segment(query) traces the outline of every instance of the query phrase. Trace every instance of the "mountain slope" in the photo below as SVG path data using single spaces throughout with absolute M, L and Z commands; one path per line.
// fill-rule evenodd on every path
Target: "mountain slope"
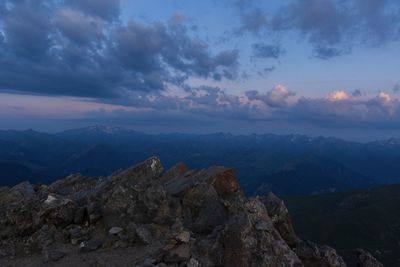
M 293 219 L 295 229 L 302 238 L 310 239 L 333 246 L 347 259 L 361 245 L 370 251 L 387 266 L 398 266 L 400 251 L 400 185 L 390 185 L 388 186 L 351 192 L 341 193 L 326 194 L 314 196 L 288 197 L 284 199 Z
M 355 172 L 340 164 L 327 159 L 317 157 L 308 155 L 302 155 L 297 158 L 288 160 L 280 169 L 272 174 L 265 176 L 265 182 L 260 186 L 258 183 L 254 188 L 254 195 L 264 194 L 271 191 L 281 195 L 290 195 L 299 194 L 308 195 L 319 194 L 329 192 L 337 192 L 360 188 L 367 188 L 373 186 L 375 182 L 360 174 Z

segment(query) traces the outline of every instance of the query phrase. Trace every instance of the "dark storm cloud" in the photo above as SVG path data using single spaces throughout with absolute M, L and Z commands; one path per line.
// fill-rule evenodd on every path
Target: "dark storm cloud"
M 238 1 L 237 4 L 240 10 L 240 15 L 241 25 L 239 29 L 241 33 L 249 32 L 258 35 L 261 33 L 268 37 L 271 34 L 278 35 L 289 31 L 297 32 L 301 38 L 306 40 L 313 48 L 313 56 L 326 59 L 349 53 L 352 47 L 357 44 L 373 46 L 378 46 L 391 41 L 398 40 L 400 36 L 400 18 L 399 14 L 400 2 L 393 0 L 352 0 L 348 1 L 336 0 L 294 0 L 274 13 L 270 14 L 260 6 L 257 6 L 257 1 L 252 1 Z
M 39 1 L 31 1 L 27 2 L 23 1 L 14 2 L 14 6 L 9 10 L 4 10 L 0 19 L 2 23 L 6 42 L 6 49 L 18 56 L 36 60 L 42 58 L 48 49 L 50 48 L 51 42 L 49 35 L 50 27 L 50 16 L 48 15 L 49 9 L 45 4 Z
M 238 52 L 234 50 L 226 50 L 214 53 L 207 43 L 197 37 L 192 37 L 183 20 L 174 19 L 167 23 L 157 22 L 148 24 L 132 20 L 125 24 L 118 21 L 119 13 L 119 1 L 95 1 L 91 0 L 77 1 L 46 1 L 22 0 L 3 3 L 0 7 L 2 14 L 0 20 L 0 90 L 4 91 L 48 95 L 62 95 L 117 99 L 129 92 L 140 91 L 147 92 L 162 91 L 170 84 L 182 86 L 189 77 L 197 77 L 215 79 L 235 79 L 237 74 Z

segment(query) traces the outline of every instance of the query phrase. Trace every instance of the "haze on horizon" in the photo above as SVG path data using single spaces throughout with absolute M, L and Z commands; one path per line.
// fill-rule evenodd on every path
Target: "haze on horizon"
M 0 129 L 32 129 L 52 132 L 95 124 L 119 125 L 150 133 L 169 132 L 207 133 L 219 131 L 237 133 L 294 133 L 333 136 L 354 140 L 365 141 L 400 136 L 400 80 L 399 76 L 400 42 L 400 2 L 393 0 L 300 0 L 268 1 L 246 0 L 209 0 L 198 2 L 178 0 L 161 1 L 157 0 L 62 0 L 28 0 L 12 1 L 0 1 Z

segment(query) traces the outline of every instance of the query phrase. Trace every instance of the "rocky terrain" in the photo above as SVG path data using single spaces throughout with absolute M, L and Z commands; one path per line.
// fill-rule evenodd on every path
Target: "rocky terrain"
M 244 195 L 236 179 L 233 169 L 215 166 L 198 170 L 187 170 L 184 164 L 178 164 L 165 172 L 158 158 L 153 157 L 126 170 L 117 172 L 107 177 L 90 178 L 78 174 L 69 176 L 50 185 L 35 185 L 25 182 L 11 188 L 6 187 L 0 188 L 0 266 L 141 266 L 145 267 L 185 266 L 189 267 L 206 266 L 269 266 L 312 266 L 337 267 L 346 266 L 341 257 L 330 247 L 300 240 L 293 229 L 289 214 L 282 200 L 271 193 L 262 197 L 248 198 Z M 357 251 L 358 266 L 382 266 L 367 252 L 361 250 Z

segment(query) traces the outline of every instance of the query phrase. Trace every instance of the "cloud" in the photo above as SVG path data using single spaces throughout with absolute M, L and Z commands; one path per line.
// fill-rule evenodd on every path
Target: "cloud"
M 203 87 L 190 88 L 185 93 L 163 94 L 150 94 L 133 93 L 129 102 L 134 103 L 136 108 L 135 117 L 140 117 L 141 112 L 147 116 L 151 116 L 150 120 L 158 121 L 166 116 L 171 120 L 178 120 L 183 117 L 194 121 L 215 120 L 235 122 L 255 122 L 300 124 L 304 123 L 310 126 L 325 128 L 355 128 L 359 129 L 370 128 L 387 128 L 400 127 L 397 122 L 400 118 L 400 101 L 392 95 L 384 92 L 369 96 L 354 96 L 344 91 L 334 91 L 323 97 L 312 97 L 299 96 L 282 85 L 277 85 L 264 92 L 252 90 L 239 95 L 230 93 L 218 87 Z
M 365 98 L 353 97 L 342 91 L 331 92 L 326 98 L 311 98 L 301 97 L 296 104 L 292 106 L 292 109 L 288 111 L 290 115 L 293 119 L 306 121 L 309 123 L 330 128 L 338 127 L 351 128 L 364 127 L 368 128 L 381 127 L 392 127 L 400 117 L 400 107 L 398 99 L 385 92 L 379 92 L 376 96 L 372 96 Z
M 321 58 L 327 58 L 339 55 L 343 52 L 341 48 L 336 47 L 337 44 L 340 44 L 346 40 L 344 34 L 351 26 L 351 19 L 346 8 L 342 7 L 341 4 L 333 0 L 310 0 L 302 1 L 296 0 L 278 12 L 271 20 L 271 26 L 272 30 L 279 31 L 296 30 L 309 41 L 314 48 L 314 53 Z
M 70 9 L 60 9 L 55 16 L 55 25 L 62 34 L 72 42 L 78 44 L 83 45 L 87 45 L 91 42 L 105 37 L 103 32 L 104 28 L 104 22 L 99 18 L 86 15 L 78 11 Z
M 275 45 L 262 43 L 256 43 L 252 45 L 253 51 L 253 55 L 255 58 L 266 59 L 277 59 L 282 56 L 285 52 L 279 45 Z
M 396 93 L 400 92 L 400 84 L 396 84 L 393 88 L 393 92 Z
M 102 1 L 94 0 L 67 0 L 67 5 L 75 8 L 91 16 L 97 16 L 105 20 L 113 20 L 119 17 L 120 11 L 120 0 L 100 0 Z
M 43 2 L 31 3 L 32 2 L 19 1 L 14 4 L 12 9 L 4 8 L 0 20 L 0 24 L 3 24 L 3 32 L 7 47 L 1 49 L 7 49 L 15 54 L 15 55 L 31 59 L 40 59 L 50 47 L 51 41 L 49 37 L 50 26 L 50 18 L 44 14 L 51 11 Z
M 332 101 L 339 101 L 348 100 L 352 97 L 349 94 L 344 91 L 340 90 L 339 91 L 335 91 L 328 94 L 327 99 L 327 100 Z
M 238 32 L 241 33 L 247 32 L 251 32 L 256 34 L 260 33 L 263 29 L 263 28 L 268 22 L 267 18 L 266 13 L 262 11 L 263 10 L 257 8 L 253 8 L 253 9 L 245 11 L 242 11 L 240 15 L 241 21 L 241 27 Z
M 288 32 L 292 32 L 297 33 L 300 37 L 308 42 L 313 47 L 313 56 L 323 59 L 328 59 L 349 53 L 354 45 L 379 46 L 388 42 L 399 40 L 400 36 L 400 19 L 398 12 L 400 6 L 400 2 L 392 0 L 352 0 L 348 1 L 336 0 L 291 0 L 276 11 L 268 14 L 261 5 L 257 5 L 258 1 L 238 1 L 236 6 L 240 11 L 240 24 L 239 33 L 251 33 L 257 36 L 262 32 L 261 38 L 267 38 L 271 36 L 278 36 Z
M 361 90 L 357 89 L 353 91 L 352 94 L 353 97 L 360 97 L 362 94 Z
M 191 34 L 183 19 L 173 16 L 167 23 L 161 22 L 145 23 L 134 20 L 124 23 L 119 20 L 119 1 L 110 0 L 98 1 L 91 0 L 43 1 L 21 0 L 0 5 L 2 14 L 0 18 L 0 91 L 49 95 L 61 95 L 97 98 L 109 101 L 115 101 L 132 91 L 152 92 L 165 90 L 171 86 L 184 87 L 188 78 L 195 78 L 216 80 L 227 79 L 236 80 L 239 54 L 237 50 L 229 49 L 214 52 L 207 42 Z
M 274 87 L 269 91 L 264 94 L 261 93 L 257 91 L 247 91 L 245 94 L 248 99 L 252 101 L 253 100 L 257 100 L 261 101 L 269 107 L 275 107 L 273 108 L 288 106 L 291 102 L 292 99 L 295 95 L 296 94 L 288 90 L 285 86 L 281 85 L 277 85 Z

